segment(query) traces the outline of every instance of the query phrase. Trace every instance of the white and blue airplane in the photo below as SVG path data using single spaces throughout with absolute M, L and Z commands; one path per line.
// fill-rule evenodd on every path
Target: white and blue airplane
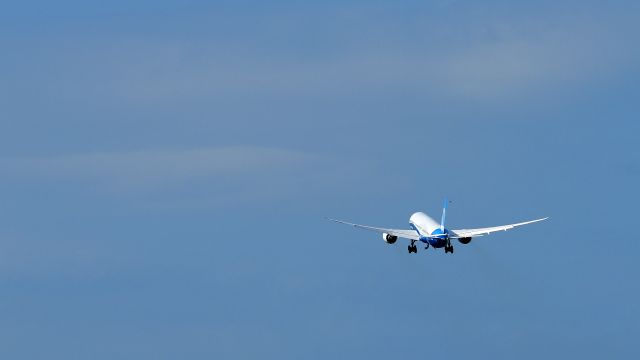
M 417 253 L 417 249 L 416 242 L 419 241 L 425 244 L 425 249 L 428 249 L 430 245 L 434 248 L 444 248 L 446 254 L 455 252 L 451 240 L 456 239 L 463 244 L 467 244 L 471 242 L 472 238 L 487 235 L 499 231 L 505 231 L 517 227 L 542 221 L 548 219 L 548 217 L 514 224 L 484 228 L 468 229 L 450 230 L 445 227 L 445 220 L 448 201 L 445 198 L 440 224 L 423 212 L 417 212 L 412 215 L 409 220 L 410 230 L 380 228 L 356 224 L 334 219 L 329 220 L 359 228 L 376 232 L 381 233 L 385 242 L 389 244 L 394 244 L 398 238 L 409 239 L 411 243 L 408 247 L 408 253 Z

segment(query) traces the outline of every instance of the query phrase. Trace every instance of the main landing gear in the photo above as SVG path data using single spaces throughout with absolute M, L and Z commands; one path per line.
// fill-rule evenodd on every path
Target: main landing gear
M 411 241 L 411 245 L 408 246 L 408 252 L 411 253 L 417 253 L 417 245 L 416 247 L 415 242 L 417 241 L 413 240 Z
M 453 253 L 454 251 L 454 250 L 453 246 L 449 243 L 450 244 L 445 245 L 444 250 L 445 248 L 445 253 Z

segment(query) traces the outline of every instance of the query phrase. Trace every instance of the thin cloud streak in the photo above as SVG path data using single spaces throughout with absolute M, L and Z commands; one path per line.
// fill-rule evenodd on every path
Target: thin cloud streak
M 113 39 L 69 49 L 51 61 L 45 77 L 62 72 L 72 75 L 67 78 L 53 78 L 49 89 L 54 97 L 82 97 L 79 87 L 93 96 L 140 104 L 273 96 L 337 96 L 386 89 L 416 89 L 428 94 L 447 97 L 457 101 L 500 100 L 529 95 L 539 91 L 566 88 L 613 74 L 633 62 L 638 56 L 637 51 L 628 51 L 626 25 L 628 20 L 619 15 L 619 24 L 612 22 L 618 18 L 613 16 L 607 19 L 567 21 L 544 28 L 523 24 L 494 24 L 480 31 L 492 34 L 480 37 L 464 25 L 459 31 L 466 35 L 451 43 L 408 48 L 391 40 L 399 34 L 388 34 L 383 46 L 367 43 L 354 44 L 355 48 L 334 50 L 331 55 L 320 59 L 291 58 L 288 53 L 276 53 L 265 56 L 227 52 L 225 48 L 234 49 L 238 44 L 220 42 L 203 46 L 177 40 L 170 41 L 153 39 L 133 40 Z M 427 31 L 425 37 L 434 36 Z M 236 39 L 241 43 L 250 40 Z
M 155 185 L 177 183 L 199 178 L 253 176 L 286 169 L 293 169 L 300 166 L 306 161 L 311 160 L 311 155 L 288 150 L 254 147 L 223 147 L 186 150 L 164 151 L 143 151 L 84 154 L 52 157 L 11 158 L 0 159 L 0 167 L 4 169 L 5 176 L 24 177 L 45 177 L 100 181 L 119 186 Z
M 180 150 L 151 150 L 143 151 L 81 154 L 64 156 L 9 158 L 0 159 L 0 170 L 5 184 L 20 183 L 33 184 L 63 184 L 74 187 L 75 191 L 87 191 L 97 194 L 105 191 L 126 194 L 154 194 L 153 198 L 170 199 L 178 195 L 184 199 L 184 189 L 192 189 L 188 193 L 206 198 L 213 196 L 217 203 L 239 203 L 261 199 L 287 198 L 293 196 L 313 197 L 331 193 L 333 189 L 358 187 L 354 192 L 371 190 L 386 182 L 397 182 L 402 180 L 380 172 L 373 161 L 344 156 L 339 158 L 332 156 L 286 149 L 245 146 Z M 376 178 L 375 183 L 364 179 Z

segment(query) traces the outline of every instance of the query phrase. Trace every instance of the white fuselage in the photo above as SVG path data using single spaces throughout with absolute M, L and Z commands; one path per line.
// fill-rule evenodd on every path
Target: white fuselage
M 424 213 L 420 212 L 416 212 L 411 216 L 409 221 L 410 225 L 420 236 L 420 241 L 427 243 L 437 248 L 445 246 L 448 242 L 449 232 L 446 228 L 442 229 L 440 224 L 436 221 Z

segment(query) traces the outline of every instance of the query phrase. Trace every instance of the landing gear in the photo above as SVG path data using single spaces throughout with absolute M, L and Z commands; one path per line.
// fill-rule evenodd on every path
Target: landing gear
M 412 244 L 408 246 L 408 252 L 411 253 L 417 253 L 417 246 L 415 244 L 415 240 L 412 240 L 411 243 Z
M 425 243 L 425 248 L 423 249 L 427 250 L 429 247 L 429 243 L 427 243 L 429 242 Z
M 445 244 L 444 250 L 445 248 L 445 253 L 453 253 L 454 251 L 454 249 L 452 245 L 448 244 L 446 246 Z

